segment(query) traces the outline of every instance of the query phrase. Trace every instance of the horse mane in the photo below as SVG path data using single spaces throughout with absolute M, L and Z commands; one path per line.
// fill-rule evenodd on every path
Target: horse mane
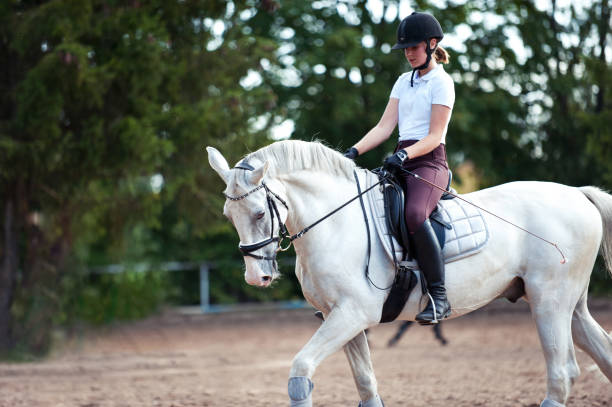
M 300 140 L 284 140 L 273 143 L 254 152 L 246 156 L 244 159 L 253 165 L 253 161 L 258 161 L 262 163 L 268 160 L 269 164 L 268 172 L 271 176 L 304 170 L 309 170 L 320 171 L 335 175 L 342 176 L 347 178 L 353 180 L 353 171 L 356 167 L 353 161 L 344 157 L 341 153 L 330 148 L 318 141 L 309 142 Z

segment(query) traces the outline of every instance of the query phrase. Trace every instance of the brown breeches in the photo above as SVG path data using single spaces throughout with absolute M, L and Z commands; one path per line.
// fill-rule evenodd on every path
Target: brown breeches
M 411 175 L 403 173 L 400 178 L 405 192 L 405 217 L 408 229 L 410 233 L 414 233 L 430 215 L 435 208 L 443 193 L 444 192 Z M 403 168 L 417 174 L 421 177 L 438 186 L 443 189 L 446 189 L 449 179 L 448 165 L 446 159 L 445 144 L 441 144 L 428 154 L 408 160 L 403 164 Z M 399 148 L 404 148 L 415 143 L 415 140 L 401 141 L 396 148 L 396 152 Z

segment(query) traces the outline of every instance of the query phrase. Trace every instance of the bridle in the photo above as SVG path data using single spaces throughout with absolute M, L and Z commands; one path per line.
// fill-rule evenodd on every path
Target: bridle
M 288 250 L 291 245 L 291 240 L 286 247 L 282 248 L 282 241 L 286 238 L 290 238 L 290 235 L 287 230 L 286 226 L 282 221 L 275 200 L 277 200 L 288 210 L 288 206 L 285 201 L 272 191 L 268 187 L 263 181 L 260 185 L 246 193 L 238 197 L 232 197 L 225 194 L 226 198 L 235 201 L 242 200 L 252 193 L 263 188 L 265 189 L 268 206 L 270 212 L 271 224 L 270 238 L 253 244 L 247 245 L 239 244 L 239 249 L 245 256 L 249 256 L 261 260 L 276 260 L 276 252 Z M 277 247 L 274 256 L 264 256 L 251 253 L 273 243 L 277 243 Z M 274 222 L 275 216 L 279 224 L 279 236 L 274 236 Z
M 239 201 L 246 198 L 253 193 L 263 188 L 266 193 L 266 198 L 270 212 L 271 224 L 270 238 L 259 242 L 247 245 L 239 244 L 239 249 L 245 256 L 249 256 L 261 260 L 265 260 L 276 261 L 276 252 L 288 250 L 292 244 L 294 240 L 300 238 L 312 228 L 347 205 L 383 182 L 382 178 L 380 181 L 374 184 L 351 199 L 305 228 L 293 235 L 290 234 L 280 216 L 275 200 L 278 200 L 288 211 L 289 208 L 286 202 L 277 194 L 272 191 L 263 181 L 260 185 L 241 195 L 236 197 L 230 196 L 224 193 L 225 197 L 232 201 Z M 277 246 L 273 256 L 266 256 L 253 254 L 253 252 L 273 243 L 277 243 Z M 243 160 L 237 164 L 234 168 L 249 171 L 256 169 Z M 279 236 L 274 237 L 274 220 L 275 216 L 279 224 Z M 287 239 L 289 242 L 286 247 L 282 247 L 282 242 Z
M 279 201 L 288 211 L 289 209 L 287 203 L 277 194 L 270 190 L 263 180 L 261 184 L 242 195 L 235 197 L 230 196 L 224 193 L 225 197 L 232 201 L 239 201 L 244 199 L 253 193 L 263 188 L 266 193 L 266 198 L 270 215 L 271 223 L 270 238 L 259 242 L 247 245 L 239 244 L 239 249 L 245 256 L 249 256 L 261 260 L 268 260 L 275 261 L 277 251 L 285 251 L 289 249 L 293 240 L 281 218 L 276 204 L 275 199 Z M 278 243 L 273 257 L 254 254 L 251 253 L 273 243 Z M 254 167 L 242 160 L 235 168 L 249 171 L 253 171 Z M 275 216 L 279 224 L 279 236 L 274 237 L 274 230 Z M 287 238 L 291 239 L 289 243 L 286 247 L 282 248 L 282 241 Z

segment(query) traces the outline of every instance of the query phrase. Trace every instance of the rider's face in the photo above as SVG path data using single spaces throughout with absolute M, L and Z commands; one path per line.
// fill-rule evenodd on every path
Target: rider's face
M 413 68 L 421 65 L 426 62 L 427 54 L 425 49 L 426 43 L 421 41 L 420 43 L 412 47 L 404 48 L 404 54 L 406 58 Z M 436 40 L 432 38 L 430 46 L 431 47 L 435 46 Z

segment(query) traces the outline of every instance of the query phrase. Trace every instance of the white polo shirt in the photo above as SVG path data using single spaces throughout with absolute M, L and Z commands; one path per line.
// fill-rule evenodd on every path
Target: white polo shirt
M 391 91 L 390 98 L 399 98 L 398 113 L 399 141 L 410 140 L 419 140 L 428 135 L 431 116 L 431 108 L 433 104 L 439 104 L 453 108 L 455 97 L 453 80 L 444 70 L 442 64 L 438 65 L 421 78 L 418 71 L 414 77 L 414 84 L 412 88 L 410 82 L 412 72 L 406 72 L 398 78 Z M 444 128 L 442 142 L 444 144 L 448 126 L 448 121 Z

